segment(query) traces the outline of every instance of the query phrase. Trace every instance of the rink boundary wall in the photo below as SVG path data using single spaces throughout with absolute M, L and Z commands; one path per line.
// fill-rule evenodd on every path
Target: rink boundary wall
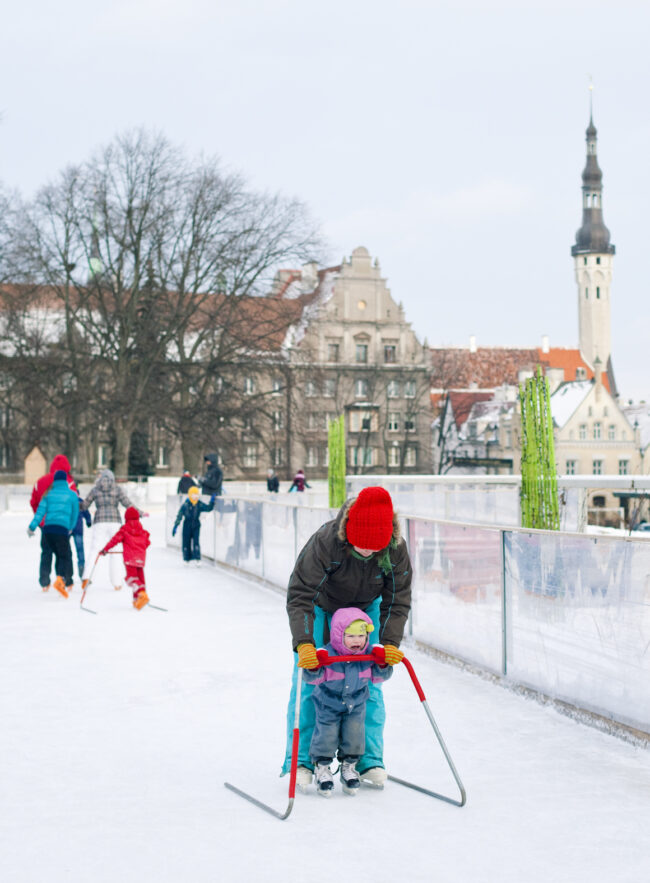
M 407 635 L 421 648 L 471 670 L 603 730 L 643 745 L 650 743 L 650 693 L 647 689 L 650 641 L 638 624 L 650 626 L 650 607 L 647 596 L 650 583 L 650 539 L 549 532 L 408 517 L 401 520 L 410 550 L 414 570 L 413 605 Z M 215 512 L 203 516 L 202 556 L 284 594 L 299 550 L 316 529 L 336 514 L 329 508 L 286 504 L 283 500 L 219 497 Z M 166 539 L 169 546 L 180 547 L 180 536 L 171 537 L 171 527 L 183 497 L 171 496 L 167 500 Z M 602 573 L 610 573 L 610 583 L 602 584 Z

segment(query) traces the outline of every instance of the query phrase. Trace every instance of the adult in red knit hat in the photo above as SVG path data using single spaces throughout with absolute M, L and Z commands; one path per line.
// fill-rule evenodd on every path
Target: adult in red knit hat
M 324 646 L 329 640 L 329 625 L 332 615 L 341 608 L 357 607 L 369 616 L 374 626 L 370 639 L 370 645 L 384 645 L 375 649 L 389 665 L 398 664 L 404 656 L 399 647 L 411 606 L 411 564 L 389 493 L 381 486 L 366 487 L 354 498 L 346 502 L 335 518 L 321 526 L 307 542 L 299 555 L 290 578 L 287 596 L 287 609 L 297 667 L 312 669 L 319 665 L 315 648 Z M 381 689 L 379 684 L 370 686 L 370 694 L 366 707 L 365 730 L 366 738 L 365 751 L 357 764 L 361 779 L 381 787 L 386 778 L 383 760 L 383 730 L 385 714 Z M 313 763 L 309 755 L 309 746 L 314 723 L 314 710 L 310 684 L 303 684 L 300 714 L 300 738 L 297 784 L 303 788 L 311 782 Z M 288 735 L 292 733 L 295 711 L 296 668 L 288 712 Z M 289 738 L 282 772 L 290 771 L 291 742 Z

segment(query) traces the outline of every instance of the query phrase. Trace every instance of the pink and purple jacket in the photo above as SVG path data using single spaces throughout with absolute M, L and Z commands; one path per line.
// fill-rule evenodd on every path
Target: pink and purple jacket
M 368 682 L 378 683 L 388 680 L 393 674 L 391 665 L 381 666 L 376 663 L 365 661 L 360 662 L 334 663 L 311 670 L 303 669 L 303 677 L 305 682 L 314 686 L 313 699 L 317 706 L 324 707 L 337 713 L 351 712 L 366 702 L 369 694 Z M 330 626 L 330 643 L 325 646 L 329 655 L 351 655 L 351 651 L 344 646 L 343 639 L 345 630 L 350 623 L 359 618 L 371 624 L 371 618 L 361 609 L 350 607 L 338 609 L 333 615 Z M 359 655 L 368 653 L 369 641 L 366 639 L 366 644 Z

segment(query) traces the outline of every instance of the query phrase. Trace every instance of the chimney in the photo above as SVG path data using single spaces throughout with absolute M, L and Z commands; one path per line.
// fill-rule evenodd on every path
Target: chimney
M 548 335 L 543 335 L 542 338 L 542 351 L 544 354 L 548 354 L 550 350 L 550 346 L 549 337 Z
M 469 352 L 472 353 L 476 353 L 477 349 L 476 342 L 476 337 L 475 335 L 471 335 L 469 339 Z

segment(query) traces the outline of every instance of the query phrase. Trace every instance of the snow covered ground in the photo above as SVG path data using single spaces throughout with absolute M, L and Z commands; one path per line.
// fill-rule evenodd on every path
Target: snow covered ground
M 586 727 L 476 677 L 407 649 L 468 793 L 468 805 L 461 810 L 391 783 L 381 792 L 365 789 L 354 799 L 337 792 L 329 802 L 312 793 L 298 796 L 290 819 L 280 822 L 223 788 L 225 779 L 284 811 L 289 779 L 279 778 L 291 660 L 283 596 L 205 563 L 201 570 L 185 570 L 177 552 L 164 548 L 162 512 L 147 521 L 155 537 L 146 572 L 151 600 L 170 611 L 133 611 L 127 591 L 114 592 L 99 572 L 86 599 L 99 615 L 80 612 L 78 587 L 68 601 L 37 587 L 38 540 L 26 538 L 27 512 L 0 515 L 4 569 L 0 624 L 0 879 L 9 883 L 219 881 L 356 880 L 453 883 L 626 883 L 650 878 L 650 753 Z M 389 720 L 386 732 L 386 763 L 392 773 L 455 797 L 455 787 L 404 667 L 385 687 Z

